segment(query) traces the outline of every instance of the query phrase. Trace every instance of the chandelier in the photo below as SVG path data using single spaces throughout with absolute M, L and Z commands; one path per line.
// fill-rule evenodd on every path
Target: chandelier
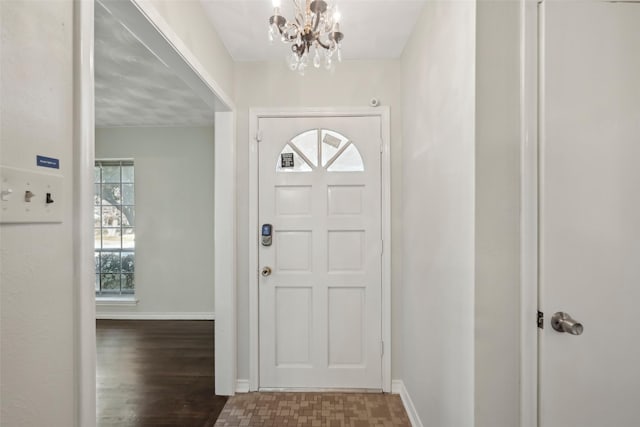
M 304 75 L 305 69 L 312 64 L 317 69 L 324 63 L 325 68 L 332 69 L 334 54 L 337 58 L 338 62 L 342 61 L 341 45 L 344 35 L 340 30 L 340 14 L 331 0 L 331 5 L 322 0 L 292 0 L 295 12 L 294 21 L 287 21 L 280 13 L 281 0 L 273 0 L 274 14 L 269 19 L 269 38 L 271 42 L 278 37 L 285 43 L 291 43 L 291 52 L 287 61 L 290 69 Z

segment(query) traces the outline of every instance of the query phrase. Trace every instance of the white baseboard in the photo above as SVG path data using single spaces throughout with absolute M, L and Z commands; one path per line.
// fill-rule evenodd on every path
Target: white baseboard
M 399 394 L 409 418 L 410 422 L 413 427 L 424 427 L 419 417 L 414 405 L 404 384 L 403 380 L 392 380 L 392 394 Z
M 236 388 L 235 392 L 238 393 L 248 393 L 249 391 L 249 380 L 245 379 L 237 379 L 236 382 Z
M 115 298 L 117 297 L 96 297 L 96 307 L 107 306 L 136 306 L 140 301 L 134 297 Z
M 133 313 L 119 312 L 115 313 L 101 312 L 96 312 L 96 319 L 101 320 L 215 320 L 215 314 L 208 312 L 180 312 L 158 313 Z

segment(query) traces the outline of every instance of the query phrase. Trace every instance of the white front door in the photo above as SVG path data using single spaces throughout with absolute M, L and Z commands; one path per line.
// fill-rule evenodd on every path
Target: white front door
M 259 245 L 259 267 L 271 269 L 259 278 L 259 385 L 260 389 L 279 388 L 382 388 L 381 357 L 381 117 L 343 117 L 301 118 L 259 118 L 259 223 L 272 225 L 272 245 Z
M 640 3 L 547 1 L 541 9 L 542 25 L 540 193 L 540 307 L 546 318 L 540 337 L 540 427 L 638 427 L 640 421 Z M 583 335 L 556 332 L 548 322 L 555 312 L 566 312 L 583 325 Z

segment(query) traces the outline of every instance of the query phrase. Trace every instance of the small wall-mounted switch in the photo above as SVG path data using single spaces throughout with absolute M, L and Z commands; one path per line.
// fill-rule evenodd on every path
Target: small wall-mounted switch
M 1 193 L 1 200 L 4 201 L 9 201 L 11 196 L 13 192 L 13 189 L 9 188 L 5 189 L 3 189 Z
M 64 195 L 63 186 L 63 176 L 58 173 L 51 173 L 38 170 L 28 170 L 9 167 L 0 165 L 0 199 L 0 223 L 61 223 L 63 218 L 63 199 Z

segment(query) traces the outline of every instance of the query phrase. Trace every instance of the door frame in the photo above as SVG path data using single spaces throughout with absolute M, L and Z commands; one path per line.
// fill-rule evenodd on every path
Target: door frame
M 235 236 L 236 232 L 235 113 L 236 109 L 231 99 L 152 5 L 140 0 L 130 0 L 112 4 L 128 18 L 138 20 L 150 46 L 168 63 L 172 65 L 189 86 L 200 89 L 207 96 L 205 101 L 215 109 L 215 158 L 212 163 L 215 169 L 215 196 L 214 263 L 216 267 L 214 280 L 216 321 L 215 326 L 216 347 L 215 368 L 215 388 L 218 395 L 234 395 L 236 382 L 236 312 L 235 308 L 236 270 Z M 96 426 L 96 367 L 95 290 L 86 284 L 95 281 L 93 231 L 93 186 L 95 114 L 94 49 L 94 1 L 74 1 L 74 35 L 73 39 L 74 71 L 77 77 L 74 82 L 73 192 L 74 287 L 76 291 L 74 302 L 75 336 L 74 352 L 76 361 L 74 388 L 75 425 L 85 427 Z
M 258 134 L 258 121 L 263 118 L 363 117 L 381 117 L 381 181 L 382 231 L 383 245 L 381 282 L 382 286 L 382 311 L 381 315 L 383 348 L 382 355 L 382 391 L 391 393 L 391 245 L 391 202 L 390 115 L 390 110 L 388 106 L 366 108 L 250 108 L 249 113 L 250 122 L 249 145 L 249 270 L 249 365 L 250 370 L 249 391 L 257 391 L 259 387 L 259 308 L 258 291 L 259 275 L 258 252 L 259 248 L 258 223 L 258 144 L 260 136 Z
M 539 85 L 541 59 L 540 20 L 542 16 L 538 7 L 544 7 L 544 0 L 520 0 L 520 125 L 521 209 L 520 226 L 521 230 L 520 251 L 520 331 L 520 427 L 538 427 L 539 377 L 538 366 L 539 334 L 536 322 L 539 304 L 539 283 L 538 279 L 539 237 L 538 231 L 539 223 L 539 168 L 538 170 L 540 128 L 542 115 L 540 100 Z

